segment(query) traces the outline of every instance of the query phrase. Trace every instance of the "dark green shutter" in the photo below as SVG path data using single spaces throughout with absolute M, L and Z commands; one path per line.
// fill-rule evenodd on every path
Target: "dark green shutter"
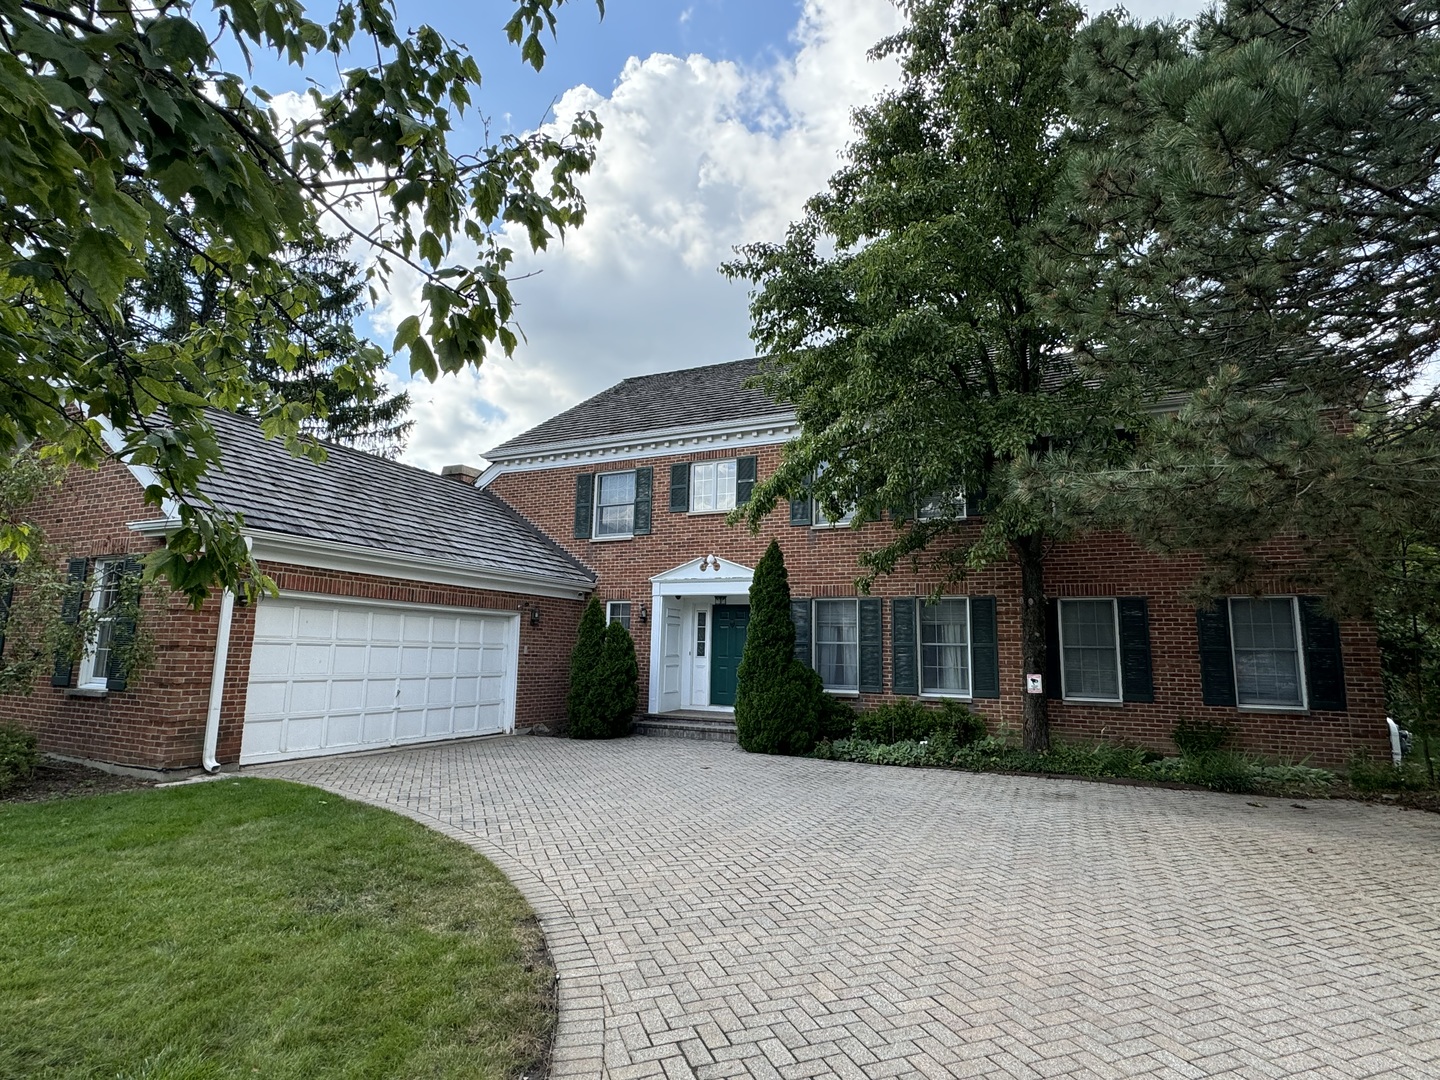
M 0 565 L 0 656 L 3 656 L 5 632 L 14 593 L 14 582 L 17 572 L 16 566 L 12 563 Z
M 1347 706 L 1339 624 L 1324 613 L 1320 597 L 1300 597 L 1300 605 L 1308 703 L 1310 710 L 1345 711 Z
M 971 597 L 970 602 L 972 667 L 972 695 L 977 698 L 997 698 L 1001 697 L 1000 688 L 996 603 L 995 597 Z
M 745 506 L 750 500 L 757 480 L 758 460 L 755 456 L 737 458 L 736 506 Z
M 1046 669 L 1044 675 L 1046 697 L 1052 699 L 1063 699 L 1062 651 L 1059 628 L 1059 599 L 1051 599 L 1046 602 Z
M 812 611 L 810 599 L 791 599 L 791 616 L 796 630 L 794 653 L 795 658 L 799 660 L 807 667 L 813 667 L 812 650 Z
M 675 513 L 687 513 L 690 508 L 689 486 L 691 465 L 688 461 L 670 465 L 669 511 Z
M 892 598 L 892 692 L 896 694 L 917 695 L 919 691 L 916 608 L 917 601 L 913 598 Z
M 590 538 L 592 534 L 592 526 L 594 506 L 594 494 L 595 474 L 578 474 L 576 478 L 576 493 L 574 519 L 574 538 Z
M 1228 613 L 1228 601 L 1221 598 L 1213 611 L 1197 610 L 1196 616 L 1203 704 L 1217 706 L 1236 706 L 1236 693 Z
M 61 620 L 68 625 L 76 625 L 79 621 L 89 567 L 89 560 L 81 558 L 69 560 L 67 564 L 67 587 L 61 606 Z M 68 652 L 57 652 L 50 685 L 57 687 L 69 687 L 73 674 L 73 660 Z
M 637 536 L 651 534 L 653 483 L 653 469 L 649 467 L 640 467 L 635 470 L 635 497 L 632 534 Z
M 880 598 L 861 598 L 858 602 L 859 674 L 859 690 L 864 693 L 881 693 L 883 689 L 883 604 Z
M 1148 602 L 1143 596 L 1117 599 L 1120 633 L 1122 697 L 1125 702 L 1154 702 L 1154 692 Z
M 124 691 L 128 684 L 128 674 L 123 663 L 124 654 L 135 639 L 136 621 L 132 616 L 115 619 L 111 635 L 111 647 L 107 660 L 106 680 L 108 691 Z M 141 561 L 134 557 L 128 557 L 121 568 L 121 580 L 117 599 L 124 601 L 138 600 L 139 579 L 142 571 Z

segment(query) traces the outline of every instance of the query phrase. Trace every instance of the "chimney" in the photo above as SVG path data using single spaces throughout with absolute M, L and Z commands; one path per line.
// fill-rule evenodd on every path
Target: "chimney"
M 460 464 L 443 466 L 440 473 L 441 476 L 469 486 L 474 486 L 483 471 L 475 466 Z

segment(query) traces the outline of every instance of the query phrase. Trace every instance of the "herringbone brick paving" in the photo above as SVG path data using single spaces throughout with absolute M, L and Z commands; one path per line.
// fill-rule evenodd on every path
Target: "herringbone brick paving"
M 407 813 L 473 845 L 495 860 L 538 909 L 561 977 L 554 1077 L 1165 1077 L 1440 1077 L 1440 817 L 1341 802 L 1308 802 L 749 756 L 731 745 L 643 739 L 598 743 L 516 737 L 265 767 L 254 772 L 300 780 Z

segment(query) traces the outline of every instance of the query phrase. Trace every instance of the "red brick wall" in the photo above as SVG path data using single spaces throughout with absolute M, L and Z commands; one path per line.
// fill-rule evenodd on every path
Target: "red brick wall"
M 779 445 L 746 450 L 720 449 L 668 457 L 499 474 L 489 487 L 598 574 L 597 597 L 651 604 L 650 577 L 710 553 L 753 567 L 773 536 L 781 544 L 795 597 L 855 596 L 859 554 L 883 545 L 894 530 L 889 522 L 873 523 L 859 530 L 791 527 L 784 503 L 766 519 L 759 534 L 725 524 L 725 514 L 681 515 L 668 511 L 670 464 L 756 454 L 761 479 L 774 471 L 781 451 Z M 1046 559 L 1047 592 L 1051 596 L 1145 596 L 1149 599 L 1156 698 L 1155 704 L 1081 705 L 1050 701 L 1053 728 L 1063 738 L 1108 737 L 1171 752 L 1170 733 L 1180 718 L 1202 719 L 1233 726 L 1243 747 L 1271 756 L 1338 763 L 1357 749 L 1389 754 L 1378 653 L 1373 626 L 1354 620 L 1341 624 L 1349 709 L 1343 713 L 1264 712 L 1202 706 L 1194 608 L 1183 596 L 1201 566 L 1198 557 L 1166 559 L 1144 551 L 1124 536 L 1098 535 L 1058 545 Z M 574 540 L 575 476 L 579 473 L 620 471 L 637 465 L 651 466 L 654 480 L 652 534 L 627 540 Z M 1018 728 L 1024 683 L 1019 641 L 1020 585 L 1017 567 L 1003 563 L 972 575 L 948 593 L 996 596 L 1003 696 L 997 701 L 976 701 L 993 728 Z M 904 570 L 878 581 L 871 592 L 882 597 L 924 595 L 939 584 L 939 572 Z M 642 702 L 649 684 L 650 625 L 638 619 L 638 605 L 631 620 L 641 667 Z M 890 604 L 884 610 L 885 686 L 890 687 Z M 1273 592 L 1290 592 L 1283 579 L 1276 579 Z M 889 696 L 865 696 L 867 705 Z
M 50 686 L 47 676 L 27 695 L 0 695 L 0 723 L 11 719 L 36 732 L 45 751 L 128 766 L 161 769 L 193 768 L 200 765 L 220 605 L 218 595 L 195 612 L 177 595 L 160 595 L 151 603 L 146 625 L 155 643 L 155 665 L 133 676 L 126 690 L 85 698 Z M 577 600 L 548 599 L 280 565 L 264 567 L 281 589 L 415 603 L 509 611 L 522 608 L 517 696 L 517 729 L 563 720 L 569 661 L 582 604 Z M 154 508 L 143 505 L 139 487 L 124 467 L 110 462 L 97 470 L 71 469 L 60 489 L 36 506 L 34 516 L 57 556 L 95 558 L 148 552 L 160 545 L 130 532 L 125 523 L 157 516 Z M 235 607 L 221 719 L 219 758 L 223 764 L 238 760 L 255 609 Z M 528 612 L 532 602 L 541 608 L 541 624 L 532 627 Z

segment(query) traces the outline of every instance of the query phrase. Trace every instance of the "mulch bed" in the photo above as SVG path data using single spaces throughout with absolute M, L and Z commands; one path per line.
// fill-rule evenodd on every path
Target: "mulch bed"
M 16 785 L 0 795 L 0 802 L 36 802 L 153 788 L 157 781 L 113 774 L 78 763 L 45 758 L 30 779 L 19 781 Z

